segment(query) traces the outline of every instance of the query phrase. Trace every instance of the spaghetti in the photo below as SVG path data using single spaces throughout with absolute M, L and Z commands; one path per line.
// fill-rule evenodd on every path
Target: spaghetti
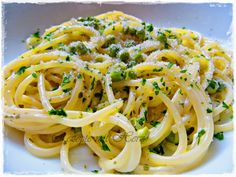
M 85 143 L 99 158 L 98 163 L 102 170 L 92 171 L 98 173 L 108 173 L 167 174 L 184 172 L 198 165 L 210 146 L 214 136 L 222 139 L 223 132 L 232 130 L 233 126 L 232 116 L 233 88 L 232 54 L 224 49 L 217 43 L 202 36 L 198 33 L 187 29 L 171 28 L 157 28 L 134 17 L 118 11 L 114 11 L 92 17 L 72 19 L 60 25 L 51 27 L 41 36 L 38 31 L 27 39 L 27 46 L 29 50 L 5 66 L 3 70 L 4 74 L 4 84 L 3 88 L 4 102 L 4 118 L 5 124 L 25 132 L 24 141 L 27 150 L 36 156 L 43 157 L 50 157 L 60 155 L 62 168 L 67 172 L 83 174 L 92 172 L 83 172 L 72 167 L 68 155 L 71 148 Z

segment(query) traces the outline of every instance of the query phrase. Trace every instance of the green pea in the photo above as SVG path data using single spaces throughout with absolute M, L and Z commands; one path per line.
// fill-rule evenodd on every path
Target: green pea
M 109 56 L 114 57 L 116 57 L 120 49 L 117 45 L 113 44 L 111 46 L 110 44 L 109 51 Z
M 124 79 L 124 72 L 122 71 L 115 71 L 115 70 L 111 72 L 111 75 L 112 81 L 117 82 L 115 81 L 120 81 Z
M 130 56 L 129 52 L 125 51 L 123 51 L 120 55 L 121 62 L 122 61 L 124 62 L 127 63 L 130 57 Z
M 144 128 L 138 130 L 137 133 L 138 136 L 141 141 L 142 141 L 148 138 L 149 136 L 149 131 L 148 127 L 145 126 Z

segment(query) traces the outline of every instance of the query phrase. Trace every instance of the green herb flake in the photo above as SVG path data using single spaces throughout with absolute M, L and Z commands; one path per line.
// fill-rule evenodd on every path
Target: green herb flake
M 79 73 L 77 76 L 78 79 L 82 79 L 82 74 Z
M 146 28 L 148 32 L 152 32 L 153 30 L 154 29 L 152 24 L 148 24 L 147 26 L 146 24 Z
M 40 34 L 39 29 L 38 31 L 32 34 L 32 36 L 36 38 L 40 38 Z
M 157 82 L 153 82 L 154 91 L 156 95 L 158 95 L 160 90 L 161 90 L 160 87 L 159 87 Z
M 106 143 L 105 140 L 105 136 L 100 136 L 99 139 L 100 144 L 101 142 L 102 150 L 106 151 L 110 151 L 110 149 Z
M 223 108 L 228 109 L 229 109 L 229 105 L 228 105 L 224 102 L 222 102 L 222 104 Z
M 69 51 L 71 55 L 75 55 L 77 50 L 75 46 L 71 46 L 70 48 L 69 46 Z
M 61 86 L 63 86 L 67 84 L 71 81 L 72 77 L 70 74 L 69 75 L 65 75 L 62 81 Z
M 197 144 L 201 143 L 200 142 L 201 137 L 207 132 L 203 129 L 202 130 L 198 132 L 197 139 Z
M 52 91 L 54 91 L 58 89 L 60 87 L 57 86 L 55 87 L 53 87 Z
M 183 95 L 183 93 L 181 89 L 180 89 L 178 93 L 181 95 Z
M 80 43 L 76 46 L 78 54 L 80 55 L 84 55 L 90 52 L 90 49 L 86 47 L 84 43 L 80 42 L 82 43 Z
M 155 68 L 154 67 L 153 72 L 161 72 L 163 69 L 163 67 L 159 68 L 160 69 Z
M 212 113 L 214 111 L 212 109 L 208 108 L 207 109 L 207 113 Z
M 48 33 L 44 38 L 45 40 L 50 41 L 51 40 L 52 32 Z
M 180 73 L 186 73 L 187 71 L 187 69 L 183 70 L 181 70 Z
M 128 48 L 136 45 L 135 41 L 131 40 L 127 41 L 126 41 L 124 45 L 127 49 Z
M 145 122 L 146 118 L 145 120 L 145 117 L 139 117 L 141 118 L 137 118 L 136 120 L 138 124 L 142 126 Z
M 23 74 L 28 67 L 24 66 L 20 67 L 22 68 L 18 68 L 20 69 L 14 74 L 19 75 Z
M 164 48 L 168 49 L 169 48 L 169 44 L 167 42 L 167 38 L 165 34 L 165 33 L 158 31 L 157 37 L 157 41 L 158 39 L 164 46 Z
M 110 36 L 106 38 L 104 44 L 103 43 L 102 48 L 106 48 L 110 46 L 110 45 L 115 43 L 115 37 L 114 36 Z
M 169 62 L 167 66 L 168 69 L 172 69 L 171 68 L 174 64 L 175 63 Z
M 214 134 L 214 138 L 215 138 L 221 141 L 222 140 L 224 140 L 224 136 L 223 132 L 219 132 L 219 133 Z
M 151 121 L 150 124 L 154 127 L 155 127 L 161 123 L 158 121 Z
M 208 48 L 208 51 L 211 51 L 212 49 L 213 48 Z
M 38 77 L 37 73 L 33 72 L 35 73 L 32 73 L 32 77 L 37 78 Z
M 70 56 L 67 56 L 66 59 L 66 61 L 71 61 L 71 60 Z
M 146 82 L 146 79 L 144 77 L 141 81 L 142 86 L 144 86 Z
M 91 85 L 91 90 L 95 89 L 94 88 L 95 82 L 95 78 L 93 78 Z
M 90 172 L 94 173 L 98 173 L 100 171 L 98 170 L 93 170 Z
M 61 90 L 65 93 L 67 93 L 71 91 L 72 89 L 73 88 L 69 88 Z
M 63 110 L 65 109 L 60 108 L 62 109 L 53 109 L 49 111 L 48 110 L 49 115 L 55 115 L 62 116 L 66 117 L 67 115 L 67 113 Z
M 150 152 L 161 155 L 164 155 L 165 151 L 164 153 L 164 147 L 163 149 L 162 145 L 158 145 L 158 146 L 148 150 L 150 151 Z

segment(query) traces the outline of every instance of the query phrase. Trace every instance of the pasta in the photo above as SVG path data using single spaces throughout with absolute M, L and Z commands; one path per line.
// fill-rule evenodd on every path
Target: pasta
M 181 173 L 198 166 L 214 138 L 223 139 L 223 132 L 233 130 L 233 113 L 232 109 L 233 99 L 233 73 L 231 60 L 232 56 L 231 52 L 224 49 L 216 42 L 205 37 L 195 31 L 179 28 L 158 28 L 137 18 L 118 11 L 112 11 L 93 17 L 86 17 L 74 18 L 60 25 L 54 26 L 46 30 L 41 37 L 38 31 L 27 39 L 27 45 L 28 51 L 3 67 L 4 81 L 2 91 L 4 99 L 3 111 L 5 124 L 25 132 L 24 141 L 26 149 L 35 156 L 42 157 L 60 156 L 62 169 L 67 172 L 80 174 L 97 173 L 167 174 Z M 72 167 L 68 154 L 71 148 L 85 144 L 98 156 L 98 163 L 101 169 L 85 172 Z

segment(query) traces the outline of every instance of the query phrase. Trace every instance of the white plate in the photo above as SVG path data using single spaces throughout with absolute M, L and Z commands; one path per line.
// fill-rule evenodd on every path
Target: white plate
M 224 45 L 231 46 L 231 41 L 227 32 L 231 30 L 232 12 L 232 4 L 185 4 L 181 3 L 177 4 L 154 4 L 150 5 L 138 4 L 90 4 L 68 3 L 62 3 L 60 4 L 7 4 L 3 5 L 4 9 L 4 28 L 5 32 L 4 45 L 4 65 L 25 51 L 25 46 L 21 41 L 33 33 L 39 28 L 41 32 L 45 29 L 53 25 L 59 24 L 73 17 L 84 16 L 91 16 L 113 10 L 120 10 L 124 12 L 140 18 L 157 26 L 166 27 L 185 27 L 199 32 L 208 37 L 224 42 Z M 23 134 L 11 128 L 6 127 L 4 133 L 4 173 L 61 173 L 60 163 L 59 158 L 45 159 L 41 159 L 34 156 L 27 152 L 23 144 Z M 186 174 L 227 173 L 232 172 L 233 166 L 232 158 L 233 150 L 233 132 L 225 133 L 225 141 L 219 141 L 215 140 L 210 147 L 203 164 Z M 85 148 L 72 150 L 72 161 L 79 168 L 84 169 L 85 164 L 90 171 L 98 168 L 95 161 L 91 156 L 91 152 Z

